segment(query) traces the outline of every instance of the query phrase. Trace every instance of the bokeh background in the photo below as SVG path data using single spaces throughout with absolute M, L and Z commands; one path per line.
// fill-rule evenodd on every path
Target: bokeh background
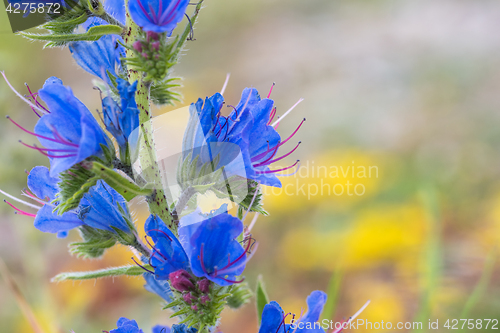
M 224 97 L 236 104 L 243 87 L 254 86 L 265 96 L 274 81 L 276 85 L 272 95 L 281 114 L 301 98 L 306 98 L 279 126 L 279 133 L 287 137 L 306 116 L 307 121 L 288 146 L 289 150 L 301 139 L 302 145 L 282 166 L 301 158 L 303 173 L 282 179 L 289 192 L 268 191 L 265 201 L 269 216 L 259 218 L 253 232 L 260 248 L 246 269 L 247 282 L 254 288 L 258 274 L 262 274 L 271 299 L 279 301 L 285 310 L 299 314 L 311 290 L 335 290 L 336 306 L 323 317 L 339 320 L 353 314 L 369 299 L 371 304 L 360 317 L 373 322 L 424 321 L 439 319 L 441 326 L 451 318 L 500 318 L 500 270 L 495 261 L 500 234 L 500 74 L 500 2 L 492 0 L 285 0 L 207 0 L 195 30 L 195 37 L 174 73 L 183 78 L 184 102 L 154 111 L 158 115 L 219 91 L 228 72 L 232 74 Z M 29 217 L 18 216 L 5 204 L 0 206 L 0 254 L 45 332 L 95 332 L 112 329 L 120 315 L 137 319 L 146 332 L 156 323 L 171 323 L 158 298 L 144 291 L 141 278 L 121 278 L 82 282 L 51 283 L 50 278 L 62 271 L 81 271 L 131 263 L 129 252 L 124 247 L 110 250 L 101 261 L 81 260 L 68 254 L 66 245 L 79 238 L 74 232 L 65 240 L 35 230 Z M 76 66 L 67 49 L 42 50 L 42 43 L 32 43 L 11 33 L 3 8 L 0 14 L 0 67 L 18 90 L 24 91 L 24 81 L 37 91 L 49 76 L 59 76 L 92 111 L 100 108 L 99 94 L 93 89 L 92 77 Z M 26 184 L 25 170 L 47 162 L 43 156 L 20 145 L 17 140 L 34 140 L 6 120 L 0 121 L 0 189 L 17 195 Z M 32 332 L 4 278 L 0 283 L 0 332 Z M 237 311 L 224 311 L 221 329 L 225 332 L 257 332 L 257 323 L 254 302 Z M 2 81 L 0 85 L 0 111 L 30 128 L 37 119 Z M 140 205 L 135 207 L 139 224 L 147 215 Z M 352 194 L 355 184 L 359 194 L 364 187 L 364 195 Z M 366 167 L 366 177 L 357 172 Z

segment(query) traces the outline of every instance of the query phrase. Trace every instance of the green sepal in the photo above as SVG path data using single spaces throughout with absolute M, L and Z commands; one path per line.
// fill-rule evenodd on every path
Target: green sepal
M 140 187 L 132 181 L 110 168 L 109 168 L 98 162 L 93 162 L 92 171 L 102 179 L 110 186 L 123 196 L 128 202 L 137 196 L 147 196 L 152 194 L 152 189 Z
M 152 102 L 157 105 L 174 105 L 174 102 L 181 102 L 181 95 L 171 89 L 178 87 L 182 85 L 173 83 L 172 82 L 176 81 L 181 79 L 179 78 L 169 78 L 169 79 L 162 81 L 156 83 L 151 86 L 150 93 L 150 97 Z
M 65 34 L 73 32 L 76 27 L 86 22 L 89 16 L 83 8 L 82 10 L 77 12 L 71 11 L 58 18 L 43 25 L 42 28 L 46 29 L 58 34 Z
M 261 323 L 262 313 L 264 309 L 265 305 L 269 304 L 269 298 L 265 289 L 262 276 L 260 274 L 257 280 L 257 285 L 255 295 L 256 293 L 256 301 L 257 311 L 258 321 L 259 325 Z
M 115 245 L 116 243 L 116 238 L 113 233 L 109 231 L 92 228 L 88 226 L 84 225 L 79 228 L 80 234 L 83 240 L 83 242 L 70 243 L 70 253 L 74 254 L 78 257 L 89 258 L 99 258 L 104 254 L 105 250 Z
M 58 212 L 60 215 L 78 206 L 81 199 L 85 193 L 87 193 L 90 188 L 96 184 L 99 178 L 90 169 L 90 162 L 84 160 L 83 162 L 76 164 L 68 170 L 60 173 L 59 176 L 60 180 L 58 184 L 59 191 L 53 203 L 57 204 L 54 210 Z
M 263 207 L 263 196 L 258 183 L 252 180 L 248 180 L 248 193 L 244 199 L 239 198 L 238 206 L 239 204 L 238 211 L 238 217 L 241 218 L 243 217 L 245 211 L 255 212 L 264 215 L 270 215 Z M 252 205 L 250 208 L 250 203 Z M 258 192 L 256 195 L 256 191 Z
M 126 275 L 127 276 L 138 276 L 142 275 L 145 271 L 144 269 L 138 266 L 126 265 L 128 266 L 114 267 L 108 268 L 100 270 L 83 272 L 69 272 L 61 273 L 52 278 L 50 282 L 59 282 L 67 280 L 85 280 L 101 278 L 108 277 L 113 277 Z M 144 268 L 149 269 L 153 268 L 149 265 L 144 265 Z
M 89 28 L 87 32 L 74 34 L 75 33 L 65 33 L 39 34 L 35 34 L 22 32 L 18 32 L 24 37 L 33 40 L 47 41 L 48 43 L 43 47 L 54 47 L 63 46 L 71 42 L 80 41 L 96 41 L 105 35 L 114 34 L 119 35 L 123 33 L 123 28 L 119 26 L 115 25 L 102 25 Z
M 228 296 L 226 301 L 228 306 L 233 309 L 237 309 L 249 302 L 253 294 L 246 282 L 236 285 L 232 286 L 230 295 Z

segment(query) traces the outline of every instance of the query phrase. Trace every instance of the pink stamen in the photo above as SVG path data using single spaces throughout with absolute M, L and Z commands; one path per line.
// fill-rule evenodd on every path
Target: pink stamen
M 264 165 L 263 163 L 267 164 L 271 164 L 276 162 L 284 158 L 285 158 L 291 154 L 298 148 L 301 143 L 300 140 L 299 142 L 295 147 L 295 148 L 288 153 L 278 158 L 272 160 L 266 163 L 264 162 L 258 164 L 253 166 L 256 167 Z
M 149 231 L 154 231 L 159 232 L 161 233 L 171 241 L 172 241 L 172 238 L 165 232 L 159 229 L 152 229 Z
M 286 170 L 287 170 L 296 166 L 300 161 L 301 160 L 297 160 L 293 165 L 280 169 L 274 170 L 261 171 L 261 172 L 258 171 L 257 173 L 263 174 L 272 173 L 280 172 Z
M 152 5 L 153 4 L 148 4 L 149 6 L 149 8 L 151 12 L 151 14 L 153 18 L 153 22 L 156 24 L 158 24 L 158 18 L 156 14 Z M 161 3 L 163 1 L 160 1 L 160 5 Z
M 77 147 L 78 147 L 78 145 L 73 143 L 70 141 L 62 137 L 54 126 L 50 126 L 50 129 L 53 133 L 55 137 L 61 141 L 61 143 L 72 146 Z
M 280 146 L 282 145 L 291 139 L 298 131 L 302 125 L 306 120 L 306 118 L 303 118 L 303 119 L 299 125 L 293 133 L 285 140 L 280 144 Z
M 37 98 L 39 94 L 40 93 L 32 93 L 27 83 L 25 83 L 26 86 L 29 92 L 31 97 L 35 100 L 36 105 L 40 107 L 46 111 L 46 112 L 50 113 L 50 111 L 45 108 L 42 104 L 38 102 Z
M 274 118 L 276 114 L 276 109 L 277 111 L 276 107 L 274 107 L 271 112 L 269 121 L 268 121 L 267 125 L 269 125 L 272 121 Z
M 229 107 L 233 108 L 236 115 L 236 119 L 238 119 L 238 112 L 236 108 L 232 105 L 227 105 L 227 107 Z M 230 116 L 229 114 L 228 119 Z
M 7 79 L 5 73 L 2 71 L 0 71 L 6 82 L 13 92 L 20 98 L 29 105 L 37 109 L 42 113 L 46 113 L 46 111 L 42 109 L 41 109 L 36 105 L 29 101 L 24 97 L 17 91 L 16 91 Z
M 75 152 L 75 149 L 55 149 L 43 148 L 35 146 L 32 146 L 25 143 L 20 140 L 19 141 L 20 143 L 25 146 L 32 149 L 43 152 L 43 151 L 62 152 Z
M 142 4 L 140 0 L 138 2 L 138 3 L 141 9 L 148 19 L 152 20 L 154 22 L 153 18 L 152 18 Z
M 274 87 L 276 83 L 274 81 L 273 83 L 268 94 L 267 98 L 269 99 L 273 90 Z
M 26 213 L 28 212 L 23 211 L 15 206 L 9 202 L 5 200 L 3 201 L 6 203 L 16 211 L 16 214 L 18 214 L 32 217 L 36 217 L 36 214 Z
M 24 128 L 10 118 L 10 116 L 6 116 L 7 120 L 8 119 L 19 128 L 25 132 L 34 136 L 37 137 L 50 141 L 58 143 L 63 144 L 63 143 L 55 139 L 40 135 L 30 131 Z M 78 145 L 72 144 L 71 143 L 67 145 L 72 145 L 76 147 L 78 147 Z
M 286 333 L 286 329 L 285 322 L 286 317 L 291 314 L 290 312 L 285 315 L 284 315 L 282 320 L 276 331 L 276 333 L 278 333 L 279 329 L 283 326 L 283 329 L 284 333 Z
M 227 265 L 218 271 L 223 271 L 233 265 L 239 261 L 245 256 L 247 252 L 250 247 L 251 243 L 249 240 L 247 243 L 247 246 L 244 252 L 237 258 L 232 262 L 229 261 L 229 257 L 228 260 L 228 265 Z
M 43 205 L 47 204 L 47 202 L 46 202 L 41 199 L 37 197 L 27 190 L 26 190 L 22 192 L 22 196 L 23 195 Z

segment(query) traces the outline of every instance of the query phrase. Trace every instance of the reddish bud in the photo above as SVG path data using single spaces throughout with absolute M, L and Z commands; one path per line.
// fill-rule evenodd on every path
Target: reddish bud
M 211 301 L 210 297 L 208 295 L 204 295 L 200 297 L 200 302 L 205 305 L 207 302 Z
M 143 47 L 141 42 L 139 41 L 137 41 L 133 43 L 133 48 L 139 52 L 142 52 Z
M 197 282 L 198 287 L 201 292 L 207 294 L 205 293 L 209 293 L 210 289 L 210 282 L 209 280 L 205 278 L 206 279 L 201 280 Z
M 143 52 L 141 55 L 145 58 L 148 58 L 148 54 Z
M 160 42 L 159 41 L 155 41 L 157 42 L 154 42 L 151 44 L 152 48 L 156 51 L 158 51 L 160 46 Z
M 196 299 L 197 298 L 190 293 L 187 293 L 182 296 L 184 301 L 188 304 L 191 305 Z
M 191 308 L 193 311 L 198 311 L 198 306 L 196 305 L 192 305 Z
M 152 40 L 156 41 L 159 40 L 159 36 L 161 36 L 157 33 L 152 31 L 148 31 L 147 34 L 147 41 L 150 42 L 148 41 Z
M 191 275 L 186 271 L 181 269 L 176 271 L 169 274 L 169 278 L 173 288 L 177 290 L 182 292 L 187 291 L 194 289 L 194 285 L 191 281 Z

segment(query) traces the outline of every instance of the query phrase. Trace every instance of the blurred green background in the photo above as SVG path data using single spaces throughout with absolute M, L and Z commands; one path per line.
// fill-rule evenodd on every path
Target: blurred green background
M 491 0 L 308 0 L 253 0 L 249 1 L 207 0 L 185 56 L 174 72 L 183 78 L 184 105 L 221 90 L 227 72 L 232 74 L 224 98 L 236 104 L 243 87 L 254 86 L 265 96 L 274 81 L 276 85 L 272 95 L 280 115 L 300 98 L 306 98 L 279 126 L 279 133 L 286 138 L 306 116 L 307 121 L 287 147 L 291 149 L 299 139 L 303 144 L 282 166 L 301 158 L 303 174 L 281 179 L 289 192 L 269 191 L 265 201 L 270 217 L 260 217 L 253 231 L 260 247 L 245 271 L 248 283 L 254 288 L 258 273 L 262 273 L 271 299 L 279 301 L 285 310 L 300 314 L 308 294 L 315 289 L 327 290 L 332 273 L 342 277 L 335 314 L 323 314 L 338 321 L 355 313 L 370 298 L 371 304 L 360 317 L 375 322 L 424 321 L 440 319 L 440 326 L 448 319 L 460 318 L 467 303 L 469 319 L 500 318 L 500 270 L 494 262 L 500 237 L 500 50 L 500 2 Z M 120 315 L 136 319 L 147 333 L 155 323 L 171 323 L 158 298 L 144 291 L 140 278 L 122 278 L 83 282 L 51 284 L 50 278 L 62 271 L 81 271 L 131 263 L 129 252 L 123 248 L 112 249 L 100 261 L 80 260 L 67 254 L 67 244 L 79 238 L 74 231 L 67 240 L 36 231 L 30 217 L 16 216 L 7 205 L 0 205 L 0 257 L 4 260 L 46 332 L 95 332 L 112 329 Z M 59 76 L 92 111 L 101 107 L 98 93 L 93 89 L 92 78 L 74 63 L 67 49 L 42 50 L 42 43 L 33 43 L 12 34 L 3 10 L 0 14 L 0 66 L 14 86 L 23 93 L 25 81 L 36 91 L 49 76 Z M 6 120 L 0 121 L 0 189 L 16 195 L 27 185 L 24 169 L 47 164 L 46 158 L 20 145 L 17 140 L 34 140 Z M 18 307 L 12 291 L 3 280 L 0 284 L 0 332 L 32 332 Z M 0 114 L 9 115 L 29 129 L 38 120 L 2 81 L 0 85 Z M 257 332 L 255 307 L 251 303 L 239 311 L 225 310 L 220 328 L 224 332 Z M 143 206 L 136 206 L 138 223 L 142 223 L 147 216 Z M 357 186 L 363 195 L 347 194 L 347 182 Z M 364 179 L 357 171 L 374 167 Z M 176 108 L 155 109 L 157 115 Z

